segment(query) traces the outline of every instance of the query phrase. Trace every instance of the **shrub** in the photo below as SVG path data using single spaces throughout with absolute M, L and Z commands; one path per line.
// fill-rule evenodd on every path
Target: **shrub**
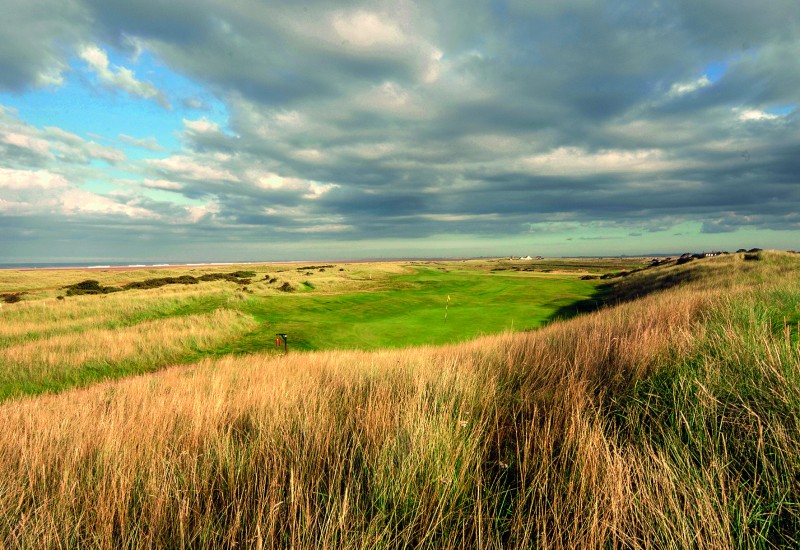
M 292 292 L 295 290 L 293 286 L 288 282 L 284 282 L 278 289 L 284 292 Z
M 97 280 L 85 280 L 75 284 L 66 286 L 64 288 L 67 296 L 78 295 L 86 295 L 105 294 L 122 290 L 117 287 L 112 287 L 102 286 Z
M 94 291 L 101 291 L 103 287 L 100 285 L 99 281 L 95 280 L 84 280 L 84 281 L 71 285 L 66 288 L 71 288 L 75 290 Z
M 327 268 L 333 268 L 336 266 L 334 265 L 329 264 L 325 265 L 317 265 L 303 266 L 295 268 L 298 271 L 309 270 Z
M 8 293 L 0 294 L 0 298 L 3 302 L 11 304 L 12 303 L 17 303 L 22 300 L 22 296 L 25 292 L 15 292 L 13 293 Z
M 149 279 L 142 281 L 128 283 L 122 288 L 129 289 L 145 289 L 158 288 L 170 284 L 182 284 L 186 285 L 191 284 L 199 284 L 199 279 L 189 275 L 184 275 L 179 277 L 170 277 Z
M 224 280 L 240 284 L 251 284 L 251 278 L 240 278 L 238 274 L 245 274 L 250 273 L 250 276 L 255 276 L 255 272 L 247 272 L 237 271 L 239 272 L 227 273 L 211 273 L 202 275 L 197 279 L 200 281 L 211 281 Z

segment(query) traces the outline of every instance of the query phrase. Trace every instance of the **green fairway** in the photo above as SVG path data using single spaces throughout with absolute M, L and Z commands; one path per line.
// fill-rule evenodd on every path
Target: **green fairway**
M 312 292 L 283 296 L 250 297 L 241 307 L 259 321 L 259 328 L 232 344 L 230 351 L 253 351 L 273 344 L 275 332 L 288 332 L 292 349 L 377 348 L 449 343 L 508 330 L 526 330 L 542 326 L 561 308 L 590 297 L 596 289 L 596 283 L 582 280 L 575 276 L 531 276 L 521 277 L 468 270 L 440 270 L 418 269 L 412 274 L 392 277 L 390 290 L 319 294 Z

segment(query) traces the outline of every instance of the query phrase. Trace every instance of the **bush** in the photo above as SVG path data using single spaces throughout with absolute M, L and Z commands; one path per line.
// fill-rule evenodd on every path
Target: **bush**
M 232 277 L 239 278 L 247 278 L 254 277 L 256 276 L 256 272 L 250 271 L 238 271 L 228 274 Z
M 102 287 L 103 288 L 97 280 L 84 280 L 84 281 L 71 285 L 66 288 L 71 288 L 75 290 L 94 291 L 102 291 Z
M 189 275 L 184 275 L 179 277 L 170 277 L 149 279 L 142 281 L 128 283 L 122 288 L 129 289 L 145 289 L 158 288 L 170 284 L 182 284 L 186 285 L 191 284 L 199 284 L 199 279 Z
M 284 292 L 292 292 L 295 290 L 293 286 L 288 282 L 284 282 L 278 289 Z
M 97 280 L 85 280 L 75 284 L 66 286 L 64 288 L 67 296 L 80 295 L 87 295 L 105 294 L 120 291 L 123 289 L 116 287 L 112 287 L 102 286 Z
M 237 271 L 239 272 L 227 273 L 211 273 L 203 275 L 198 278 L 199 281 L 211 281 L 224 280 L 236 283 L 237 284 L 251 284 L 251 278 L 240 278 L 238 274 L 252 273 L 250 276 L 255 276 L 255 272 L 247 272 Z
M 336 265 L 327 264 L 325 265 L 317 265 L 303 266 L 295 268 L 298 272 L 299 271 L 328 268 L 334 268 L 335 266 Z
M 11 304 L 12 303 L 17 303 L 22 300 L 22 296 L 25 292 L 15 292 L 13 293 L 8 293 L 0 294 L 0 298 L 3 302 Z

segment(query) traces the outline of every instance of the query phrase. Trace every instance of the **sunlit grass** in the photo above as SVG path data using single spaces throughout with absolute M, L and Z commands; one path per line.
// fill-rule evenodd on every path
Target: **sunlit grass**
M 219 310 L 205 315 L 193 315 L 141 322 L 132 326 L 110 329 L 87 328 L 77 337 L 69 332 L 8 345 L 0 348 L 0 398 L 22 393 L 29 393 L 90 383 L 98 378 L 119 377 L 123 375 L 141 373 L 178 360 L 189 354 L 211 349 L 254 325 L 252 319 L 231 310 Z
M 225 299 L 225 286 L 219 285 L 204 285 L 200 288 L 175 287 L 154 292 L 143 291 L 95 296 L 76 296 L 66 300 L 45 299 L 27 301 L 0 309 L 0 345 L 24 339 L 33 340 L 42 337 L 71 332 L 78 332 L 90 328 L 109 328 L 126 326 L 147 320 L 173 315 L 182 312 L 201 312 L 223 304 Z

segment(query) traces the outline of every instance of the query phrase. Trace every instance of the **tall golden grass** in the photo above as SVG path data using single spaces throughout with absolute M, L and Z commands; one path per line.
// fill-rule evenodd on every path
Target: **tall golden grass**
M 109 377 L 149 370 L 176 360 L 182 355 L 196 351 L 210 349 L 244 332 L 256 324 L 250 317 L 233 310 L 217 310 L 211 313 L 152 320 L 118 328 L 86 328 L 78 333 L 73 330 L 31 340 L 23 340 L 0 347 L 0 383 L 6 392 L 21 393 L 28 388 L 59 388 L 66 385 L 84 385 L 82 381 L 91 382 L 94 378 L 87 371 L 97 369 Z
M 359 548 L 424 547 L 449 548 L 744 548 L 798 546 L 800 528 L 800 351 L 796 331 L 789 321 L 776 324 L 776 315 L 797 313 L 799 264 L 776 255 L 756 268 L 737 259 L 673 268 L 672 276 L 691 269 L 713 270 L 680 286 L 534 332 L 481 339 L 464 345 L 375 352 L 336 352 L 226 358 L 55 395 L 24 398 L 0 404 L 0 537 L 8 547 L 148 547 Z M 770 280 L 769 274 L 786 269 L 794 279 Z
M 232 291 L 219 284 L 206 284 L 199 288 L 192 286 L 179 286 L 164 288 L 157 291 L 136 291 L 98 296 L 74 296 L 66 300 L 44 299 L 25 301 L 0 309 L 0 345 L 47 336 L 70 333 L 76 333 L 76 337 L 80 339 L 80 332 L 87 329 L 98 329 L 135 323 L 143 317 L 151 316 L 158 317 L 161 312 L 189 306 L 194 303 L 220 295 L 230 295 Z

